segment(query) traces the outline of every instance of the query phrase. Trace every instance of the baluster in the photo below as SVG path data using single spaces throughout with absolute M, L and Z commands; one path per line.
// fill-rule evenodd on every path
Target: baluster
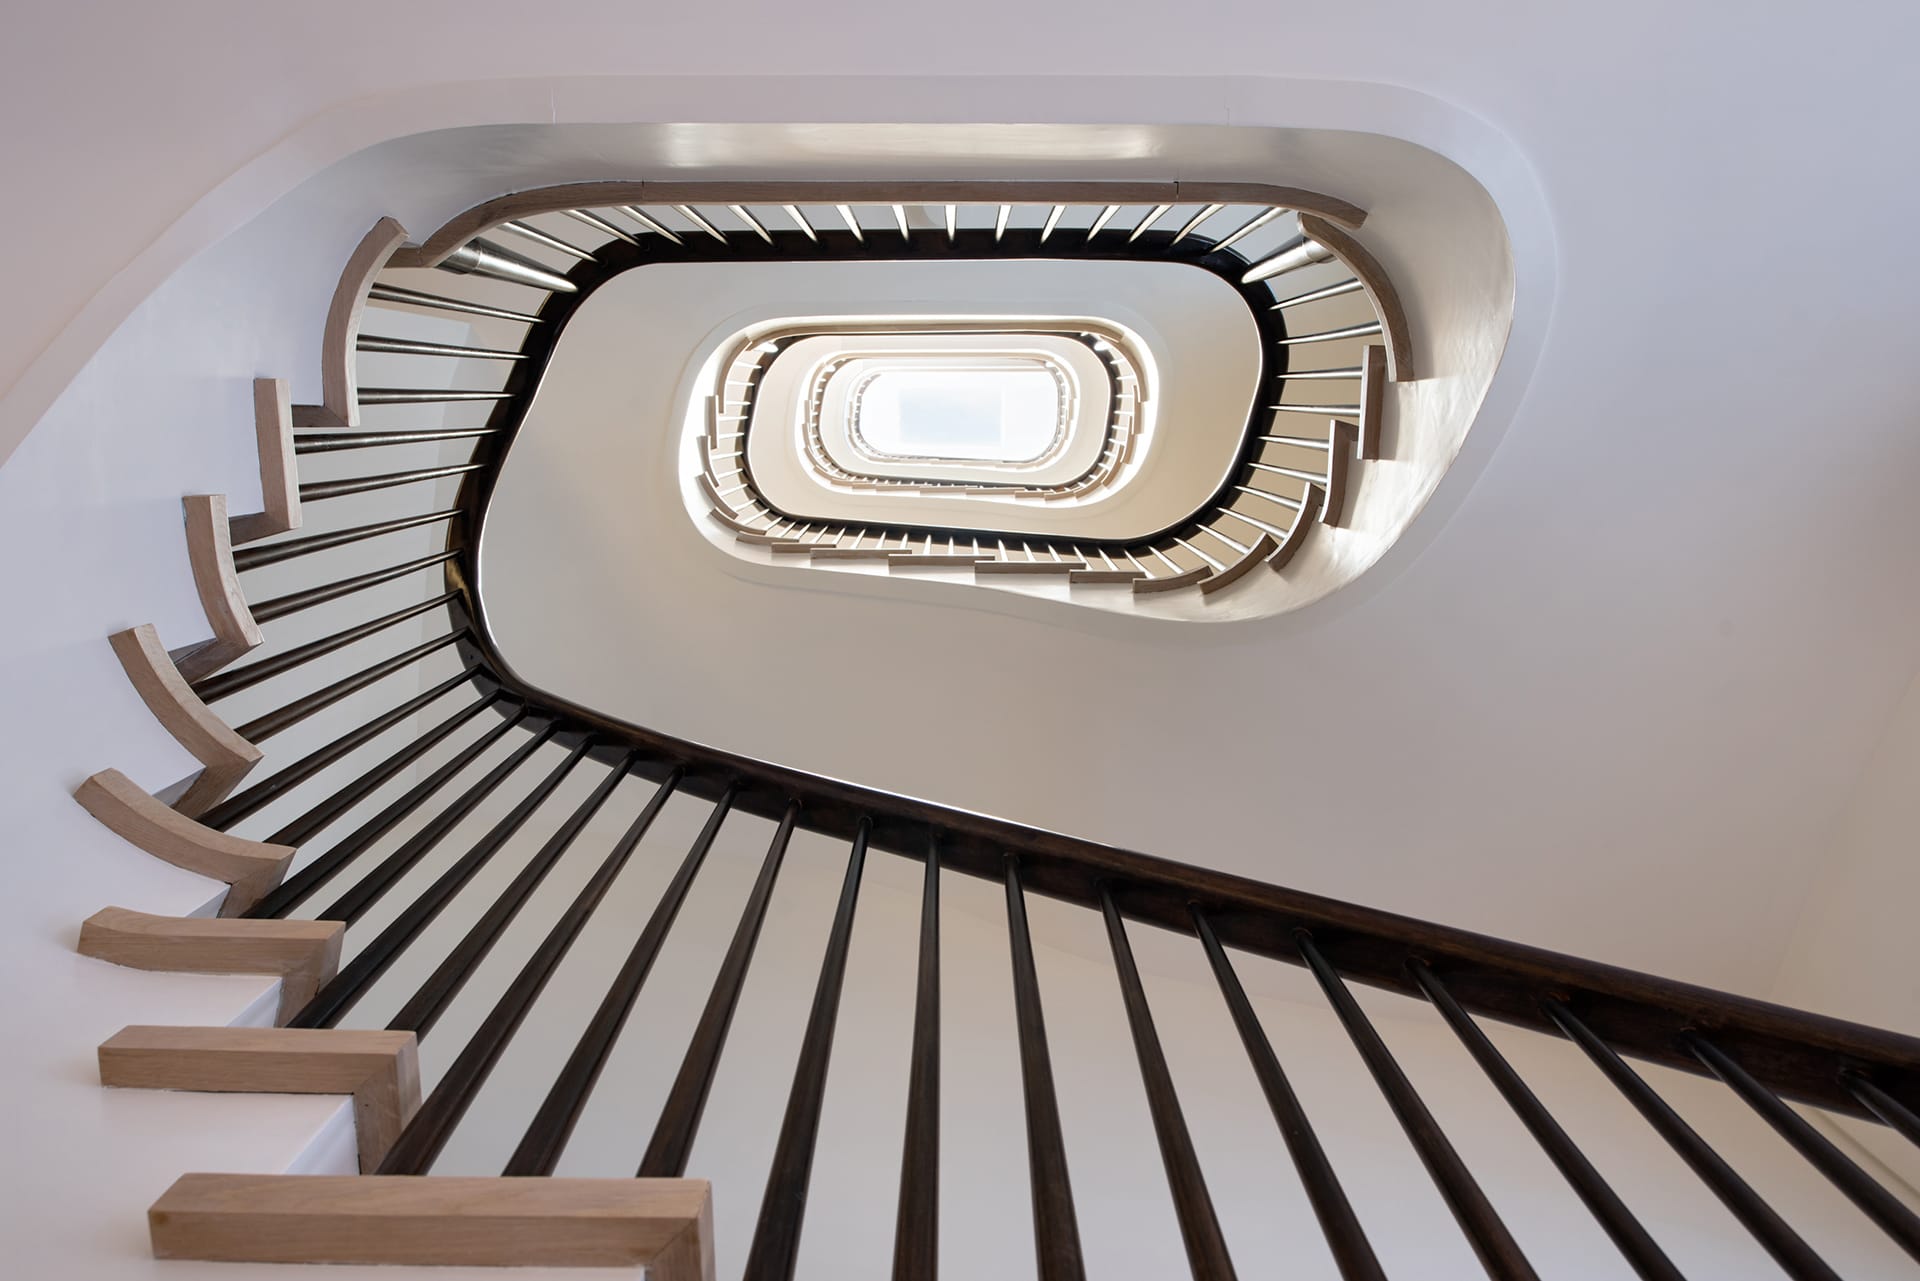
M 1037 1267 L 1040 1281 L 1084 1281 L 1084 1268 L 1045 1031 L 1044 1021 L 1017 856 L 1007 855 L 1005 863 L 1005 884 L 1028 1145 Z
M 1920 1144 L 1920 1117 L 1864 1076 L 1855 1071 L 1843 1071 L 1840 1076 L 1841 1085 L 1865 1108 L 1880 1120 L 1915 1144 Z
M 490 465 L 484 462 L 469 462 L 400 472 L 303 484 L 299 488 L 302 503 L 310 503 L 343 496 L 432 480 L 478 471 Z M 501 400 L 507 398 L 508 393 L 489 394 L 473 393 L 446 393 L 431 399 Z M 363 391 L 361 398 L 364 403 L 393 403 Z
M 1695 1033 L 1682 1036 L 1682 1043 L 1805 1158 L 1910 1255 L 1920 1260 L 1920 1219 L 1800 1115 L 1759 1082 L 1707 1038 Z
M 1189 908 L 1199 937 L 1253 1067 L 1340 1272 L 1345 1281 L 1385 1281 L 1385 1275 L 1315 1133 L 1208 918 L 1197 905 Z
M 444 311 L 479 315 L 528 323 L 539 323 L 544 319 L 537 314 L 447 297 L 376 281 L 368 290 L 368 300 L 390 302 Z
M 209 826 L 224 829 L 258 811 L 313 775 L 349 755 L 370 740 L 472 679 L 472 671 L 462 671 L 320 748 L 210 810 L 200 821 Z M 465 721 L 503 696 L 496 689 L 412 743 L 420 755 Z M 364 780 L 372 780 L 364 791 L 334 813 L 343 812 L 414 758 L 397 753 L 336 794 L 341 797 Z M 299 845 L 325 825 L 325 821 L 291 840 L 284 832 L 269 839 L 269 843 Z M 377 773 L 391 763 L 392 769 L 386 774 Z
M 449 634 L 412 647 L 250 721 L 236 728 L 236 733 L 250 741 L 257 743 L 296 724 L 388 675 L 412 665 L 431 654 L 461 641 L 468 633 L 463 626 Z
M 390 533 L 457 518 L 463 514 L 458 508 L 394 519 L 305 537 L 243 547 L 234 549 L 233 558 L 236 571 L 241 572 Z
M 1481 1029 L 1425 963 L 1416 959 L 1408 966 L 1413 978 L 1589 1209 L 1641 1277 L 1656 1281 L 1683 1281 L 1683 1276 Z
M 766 855 L 677 1076 L 637 1173 L 638 1177 L 682 1178 L 771 896 L 801 806 L 795 800 L 788 805 Z
M 795 1270 L 827 1076 L 860 885 L 872 822 L 862 817 L 856 831 L 811 1008 L 744 1275 L 747 1281 L 790 1281 Z
M 629 752 L 599 783 L 524 866 L 387 1025 L 389 1030 L 411 1030 L 423 1039 L 540 884 L 633 767 L 637 757 Z
M 1782 1267 L 1795 1281 L 1839 1281 L 1838 1276 L 1784 1220 L 1652 1088 L 1562 1002 L 1549 1000 L 1541 1008 L 1590 1059 Z
M 517 974 L 393 1145 L 376 1173 L 383 1174 L 423 1174 L 428 1171 L 548 982 L 681 780 L 683 771 L 677 767 L 656 791 Z M 630 756 L 609 778 L 624 778 L 634 761 Z
M 284 915 L 340 872 L 371 845 L 527 716 L 529 710 L 523 705 L 357 829 L 296 872 L 248 914 L 259 917 Z M 380 765 L 382 771 L 402 755 L 417 755 L 418 742 Z M 294 822 L 303 826 L 314 820 L 329 801 Z M 469 793 L 477 805 L 480 793 L 478 786 Z M 505 770 L 495 770 L 503 777 Z
M 297 1027 L 325 1027 L 335 1025 L 481 868 L 503 847 L 583 757 L 590 743 L 584 739 L 484 836 L 407 906 L 387 927 L 351 959 L 288 1024 Z M 395 859 L 377 869 L 367 880 L 382 879 L 369 893 L 353 895 L 355 910 L 322 918 L 352 921 L 381 897 L 403 869 L 389 867 Z M 544 740 L 545 735 L 536 735 L 527 748 L 537 748 Z M 417 859 L 432 842 L 426 842 L 412 858 Z
M 461 555 L 461 548 L 452 547 L 443 551 L 383 569 L 372 571 L 271 599 L 252 606 L 250 611 L 256 623 L 263 624 L 400 577 L 419 570 L 443 564 Z
M 1236 1274 L 1209 1195 L 1156 1029 L 1121 915 L 1107 886 L 1099 888 L 1099 899 L 1155 1131 L 1192 1272 L 1197 1281 L 1232 1281 Z
M 509 1176 L 542 1176 L 551 1174 L 693 882 L 739 790 L 736 783 L 727 787 L 657 904 L 588 1025 L 502 1173 Z M 676 769 L 674 782 L 682 776 Z
M 900 1191 L 897 1213 L 893 1281 L 936 1281 L 938 1260 L 938 1225 L 940 1057 L 939 849 L 937 836 L 930 833 L 924 866 L 915 1008 Z
M 549 721 L 458 797 L 323 912 L 318 919 L 354 921 L 366 911 L 451 830 L 496 789 L 559 730 L 559 721 Z M 385 811 L 343 843 L 347 858 L 355 857 L 376 837 L 367 833 L 387 817 Z M 457 761 L 451 761 L 420 787 L 449 778 Z M 469 746 L 458 764 L 478 756 L 481 742 Z M 337 846 L 324 857 L 331 864 L 343 853 Z M 508 726 L 496 728 L 488 738 L 498 738 Z
M 1487 1272 L 1498 1281 L 1537 1281 L 1537 1276 L 1479 1186 L 1336 971 L 1328 963 L 1306 931 L 1300 930 L 1293 936 L 1304 960 L 1313 972 L 1355 1046 Z
M 403 609 L 341 631 L 273 657 L 204 678 L 192 684 L 192 691 L 205 702 L 211 703 L 394 625 L 457 599 L 458 591 L 450 591 Z

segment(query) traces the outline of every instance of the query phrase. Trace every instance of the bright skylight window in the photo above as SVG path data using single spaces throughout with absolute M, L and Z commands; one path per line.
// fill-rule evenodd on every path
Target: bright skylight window
M 1054 447 L 1066 419 L 1066 389 L 1052 368 L 1039 361 L 880 370 L 860 385 L 851 425 L 854 437 L 871 453 L 884 457 L 979 461 L 1014 464 L 1036 461 Z

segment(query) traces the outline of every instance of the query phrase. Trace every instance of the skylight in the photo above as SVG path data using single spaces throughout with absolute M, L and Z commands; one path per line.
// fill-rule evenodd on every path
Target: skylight
M 853 437 L 869 452 L 880 457 L 1025 463 L 1040 459 L 1056 445 L 1066 417 L 1066 390 L 1051 366 L 1036 360 L 968 364 L 956 362 L 879 370 L 870 374 L 859 387 L 851 424 Z

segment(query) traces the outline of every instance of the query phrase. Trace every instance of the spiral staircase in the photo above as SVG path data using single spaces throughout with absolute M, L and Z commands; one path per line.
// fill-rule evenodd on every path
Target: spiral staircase
M 83 954 L 143 970 L 277 975 L 274 1027 L 127 1027 L 98 1047 L 107 1087 L 352 1096 L 359 1175 L 183 1174 L 149 1212 L 155 1255 L 189 1260 L 646 1267 L 658 1278 L 716 1277 L 714 1217 L 756 1218 L 740 1273 L 754 1280 L 795 1276 L 816 1154 L 856 915 L 870 862 L 916 862 L 920 892 L 908 1067 L 891 1274 L 900 1281 L 937 1276 L 941 1231 L 1002 1232 L 1047 1281 L 1087 1275 L 1028 911 L 1042 897 L 1100 920 L 1136 1063 L 1192 1276 L 1211 1279 L 1273 1270 L 1229 1248 L 1133 947 L 1142 929 L 1169 931 L 1205 957 L 1244 1056 L 1281 1134 L 1338 1276 L 1385 1277 L 1367 1221 L 1320 1136 L 1342 1118 L 1309 1115 L 1241 980 L 1248 958 L 1279 959 L 1310 974 L 1487 1276 L 1537 1276 L 1506 1221 L 1353 992 L 1357 985 L 1424 1001 L 1453 1033 L 1635 1275 L 1671 1279 L 1683 1271 L 1481 1025 L 1487 1020 L 1571 1042 L 1789 1277 L 1840 1276 L 1793 1226 L 1797 1209 L 1764 1197 L 1628 1060 L 1718 1079 L 1906 1254 L 1920 1261 L 1920 1218 L 1890 1181 L 1849 1155 L 1813 1113 L 1883 1126 L 1920 1143 L 1920 1040 L 1532 948 L 810 774 L 631 725 L 527 683 L 495 646 L 477 562 L 492 489 L 572 310 L 604 280 L 651 262 L 1012 256 L 1177 257 L 1258 295 L 1271 361 L 1231 477 L 1189 521 L 1138 540 L 1011 539 L 966 526 L 832 522 L 781 511 L 758 492 L 743 460 L 761 352 L 735 350 L 709 403 L 691 486 L 720 534 L 762 562 L 953 572 L 966 590 L 1056 578 L 1072 593 L 1232 593 L 1337 525 L 1389 432 L 1388 384 L 1417 378 L 1414 340 L 1388 277 L 1364 245 L 1364 211 L 1309 191 L 1182 184 L 603 184 L 521 191 L 465 212 L 416 242 L 392 219 L 376 224 L 344 267 L 324 328 L 321 404 L 293 405 L 282 380 L 259 380 L 253 398 L 264 510 L 234 514 L 218 493 L 182 498 L 191 567 L 212 639 L 168 650 L 152 625 L 105 638 L 151 713 L 204 768 L 156 796 L 103 762 L 75 797 L 98 821 L 149 855 L 228 885 L 217 917 L 165 917 L 108 905 L 81 925 Z M 1004 1112 L 1027 1149 L 1033 1228 L 969 1222 L 941 1203 L 942 899 L 957 877 L 987 881 L 1004 894 L 1021 1094 Z M 745 1049 L 728 1038 L 796 832 L 842 843 L 841 880 L 794 1062 L 763 1065 L 789 1084 L 777 1139 L 764 1170 L 687 1177 L 716 1074 Z M 657 967 L 723 825 L 751 818 L 772 830 L 687 1040 L 660 1050 L 680 1063 L 629 1178 L 557 1177 L 556 1172 L 646 985 L 686 981 Z M 500 1121 L 485 1087 L 668 804 L 697 804 L 703 821 L 529 1112 Z M 435 1081 L 423 1082 L 418 1048 L 506 937 L 525 937 L 520 961 Z M 457 1132 L 476 1123 L 519 1131 L 497 1177 L 431 1173 Z M 385 318 L 455 316 L 484 326 L 479 346 L 406 336 Z M 275 625 L 325 607 L 348 625 L 292 644 Z M 275 755 L 270 739 L 310 720 L 333 735 L 305 755 Z M 362 385 L 373 360 L 423 373 L 412 385 Z M 1120 402 L 1103 460 L 1125 465 L 1129 408 Z M 463 824 L 500 796 L 513 804 L 471 842 Z M 626 822 L 607 849 L 580 844 L 596 817 Z M 376 992 L 385 1027 L 341 1026 Z M 362 665 L 316 685 L 309 672 L 345 653 Z M 329 568 L 347 548 L 384 557 L 348 574 Z M 571 897 L 540 892 L 556 869 L 577 866 Z M 842 481 L 918 492 L 927 486 L 842 476 Z M 1304 372 L 1287 362 L 1304 350 L 1327 358 Z M 445 369 L 489 373 L 454 386 Z

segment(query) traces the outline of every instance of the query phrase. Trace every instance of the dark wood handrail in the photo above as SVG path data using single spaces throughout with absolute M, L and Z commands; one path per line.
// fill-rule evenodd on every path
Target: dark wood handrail
M 1547 1033 L 1558 1029 L 1540 1005 L 1548 996 L 1574 1007 L 1587 1025 L 1622 1053 L 1701 1076 L 1707 1073 L 1682 1039 L 1688 1032 L 1711 1031 L 1716 1044 L 1764 1083 L 1788 1097 L 1845 1114 L 1872 1118 L 1840 1075 L 1857 1070 L 1912 1108 L 1911 1077 L 1920 1073 L 1920 1038 L 1590 960 L 847 782 L 718 749 L 607 716 L 527 683 L 493 646 L 483 610 L 473 614 L 468 640 L 481 667 L 515 696 L 604 743 L 603 752 L 634 749 L 643 757 L 635 772 L 656 779 L 683 768 L 682 791 L 711 799 L 738 783 L 734 808 L 776 820 L 797 800 L 804 829 L 851 840 L 863 819 L 871 819 L 870 846 L 910 858 L 924 857 L 929 838 L 938 841 L 942 868 L 998 882 L 1008 853 L 1018 854 L 1025 889 L 1098 911 L 1102 885 L 1109 885 L 1125 918 L 1192 936 L 1191 907 L 1204 911 L 1223 945 L 1301 965 L 1292 932 L 1305 928 L 1331 963 L 1348 979 L 1417 998 L 1424 994 L 1409 967 L 1417 960 L 1443 976 L 1453 997 L 1471 1012 Z M 472 609 L 463 560 L 449 579 Z

